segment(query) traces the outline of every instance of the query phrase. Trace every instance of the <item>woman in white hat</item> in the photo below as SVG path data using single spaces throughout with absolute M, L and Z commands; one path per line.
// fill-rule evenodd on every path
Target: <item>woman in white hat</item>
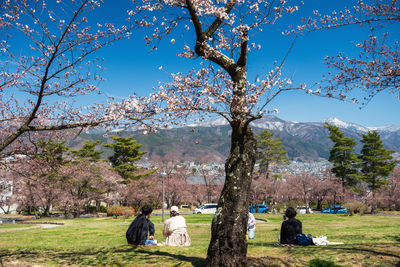
M 179 210 L 177 206 L 172 206 L 170 212 L 171 217 L 165 221 L 163 233 L 163 236 L 166 237 L 166 241 L 165 245 L 170 246 L 190 246 L 191 244 L 190 238 L 187 232 L 186 227 L 186 223 L 185 218 L 179 215 Z

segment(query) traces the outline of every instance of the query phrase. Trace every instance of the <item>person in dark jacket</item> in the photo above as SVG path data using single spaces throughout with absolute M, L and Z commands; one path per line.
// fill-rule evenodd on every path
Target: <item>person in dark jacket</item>
M 290 207 L 286 209 L 285 215 L 287 219 L 284 220 L 281 226 L 280 239 L 280 243 L 283 244 L 296 244 L 295 239 L 296 235 L 302 233 L 302 223 L 294 217 L 298 214 L 297 213 L 294 208 Z
M 150 205 L 146 205 L 142 207 L 141 212 L 133 221 L 130 225 L 126 233 L 126 236 L 128 244 L 137 245 L 155 245 L 153 241 L 154 237 L 155 230 L 154 225 L 149 219 L 151 215 L 152 211 L 152 207 Z

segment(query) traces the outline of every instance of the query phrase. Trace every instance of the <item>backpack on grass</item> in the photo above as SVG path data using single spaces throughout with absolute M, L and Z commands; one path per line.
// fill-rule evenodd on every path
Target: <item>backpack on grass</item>
M 297 234 L 295 238 L 296 244 L 299 245 L 305 246 L 310 245 L 314 245 L 313 241 L 312 240 L 312 236 L 307 236 L 303 233 L 299 234 Z

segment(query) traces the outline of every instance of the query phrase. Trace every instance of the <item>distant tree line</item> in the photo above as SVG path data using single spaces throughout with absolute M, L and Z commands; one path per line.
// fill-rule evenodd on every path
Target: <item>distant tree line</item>
M 306 173 L 296 176 L 289 176 L 282 180 L 280 168 L 288 162 L 286 150 L 278 138 L 273 138 L 273 134 L 269 130 L 265 130 L 257 136 L 259 153 L 259 169 L 252 187 L 253 193 L 253 201 L 265 201 L 271 204 L 287 202 L 291 200 L 300 200 L 307 206 L 314 200 L 319 210 L 323 201 L 329 199 L 332 204 L 359 201 L 368 202 L 373 213 L 378 206 L 398 209 L 400 200 L 398 195 L 393 194 L 393 189 L 398 188 L 398 169 L 394 172 L 397 161 L 392 158 L 393 150 L 386 150 L 377 131 L 372 131 L 361 135 L 363 147 L 359 156 L 354 152 L 354 148 L 357 144 L 355 140 L 345 136 L 336 126 L 326 123 L 325 126 L 329 131 L 333 145 L 330 150 L 329 160 L 334 166 L 330 169 L 331 175 L 325 173 L 322 178 L 317 178 Z M 378 203 L 378 197 L 386 201 Z M 266 178 L 258 181 L 261 177 Z
M 57 141 L 51 138 L 38 139 L 33 145 L 35 152 L 6 163 L 1 163 L 0 195 L 5 196 L 12 189 L 12 195 L 0 198 L 0 206 L 5 214 L 11 205 L 17 205 L 20 212 L 48 216 L 54 209 L 68 216 L 78 217 L 83 213 L 105 211 L 103 206 L 121 205 L 139 208 L 145 204 L 151 204 L 155 209 L 162 206 L 162 183 L 161 172 L 166 172 L 165 195 L 164 200 L 168 206 L 185 204 L 194 205 L 205 203 L 216 202 L 222 188 L 224 170 L 207 167 L 206 161 L 197 168 L 191 168 L 167 154 L 153 163 L 156 167 L 152 169 L 140 167 L 137 163 L 146 153 L 133 137 L 114 136 L 111 143 L 102 145 L 113 150 L 107 160 L 101 160 L 104 151 L 97 149 L 100 145 L 100 141 L 86 141 L 81 148 L 75 150 L 66 146 L 64 141 Z M 267 129 L 256 136 L 258 143 L 258 165 L 251 188 L 250 203 L 266 203 L 278 209 L 289 204 L 312 206 L 320 210 L 323 205 L 352 203 L 357 202 L 370 205 L 372 212 L 379 208 L 400 209 L 400 170 L 395 168 L 396 161 L 392 157 L 393 151 L 385 149 L 378 133 L 374 131 L 362 135 L 363 147 L 359 156 L 354 151 L 356 143 L 352 138 L 346 137 L 336 126 L 325 124 L 330 133 L 329 137 L 333 142 L 329 160 L 334 165 L 319 178 L 307 173 L 296 175 L 283 176 L 280 169 L 289 162 L 286 151 L 281 141 Z M 191 180 L 193 176 L 200 178 L 198 182 Z
M 151 169 L 140 167 L 137 163 L 146 152 L 140 151 L 141 145 L 136 142 L 133 137 L 122 137 L 116 136 L 112 138 L 114 142 L 102 145 L 113 150 L 112 155 L 106 160 L 102 160 L 101 156 L 104 151 L 96 149 L 100 145 L 100 141 L 86 141 L 81 148 L 74 150 L 66 146 L 64 141 L 57 141 L 51 138 L 38 139 L 34 144 L 35 152 L 29 155 L 22 155 L 6 162 L 1 162 L 0 183 L 0 207 L 3 213 L 9 213 L 11 206 L 17 205 L 18 212 L 39 216 L 49 216 L 54 211 L 61 212 L 66 216 L 80 217 L 82 213 L 105 211 L 106 207 L 114 205 L 132 206 L 138 209 L 145 204 L 150 204 L 157 208 L 161 207 L 162 201 L 162 181 L 160 171 L 166 171 L 165 201 L 169 206 L 184 204 L 190 202 L 197 205 L 206 202 L 216 201 L 222 186 L 218 179 L 221 175 L 221 169 L 217 175 L 214 171 L 204 169 L 194 170 L 178 163 L 170 158 L 168 162 L 157 162 L 158 168 Z M 202 177 L 204 184 L 197 184 L 189 183 L 188 178 L 196 173 Z

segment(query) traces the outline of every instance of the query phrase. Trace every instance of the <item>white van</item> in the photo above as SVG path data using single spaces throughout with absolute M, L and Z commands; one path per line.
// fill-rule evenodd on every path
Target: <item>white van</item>
M 193 214 L 214 214 L 216 212 L 217 208 L 217 204 L 211 203 L 209 204 L 205 204 L 200 206 L 193 211 Z
M 298 214 L 300 214 L 313 213 L 312 209 L 310 207 L 302 206 L 298 206 L 297 208 L 296 206 L 296 210 Z M 308 213 L 307 211 L 308 209 Z

